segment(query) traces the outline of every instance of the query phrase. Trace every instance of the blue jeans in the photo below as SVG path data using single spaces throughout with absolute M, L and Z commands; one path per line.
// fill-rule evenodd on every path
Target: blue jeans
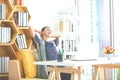
M 71 74 L 67 73 L 60 73 L 61 77 L 61 80 L 70 80 L 71 78 Z

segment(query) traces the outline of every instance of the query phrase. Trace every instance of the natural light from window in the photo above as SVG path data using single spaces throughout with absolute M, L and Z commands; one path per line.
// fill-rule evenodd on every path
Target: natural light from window
M 49 26 L 53 25 L 58 17 L 58 13 L 59 11 L 63 11 L 67 8 L 72 7 L 70 6 L 74 3 L 72 2 L 73 0 L 30 0 L 31 1 L 27 0 L 24 0 L 24 5 L 27 6 L 27 7 L 29 11 L 31 16 L 30 25 L 38 28 L 48 25 L 51 25 Z M 69 5 L 68 2 L 68 1 L 69 1 Z

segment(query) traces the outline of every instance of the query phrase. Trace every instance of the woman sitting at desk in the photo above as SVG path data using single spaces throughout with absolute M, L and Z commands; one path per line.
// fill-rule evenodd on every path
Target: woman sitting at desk
M 56 48 L 58 46 L 59 42 L 60 35 L 58 34 L 53 34 L 52 35 L 51 30 L 49 26 L 46 26 L 44 27 L 40 30 L 36 29 L 32 29 L 32 27 L 29 27 L 29 28 L 31 32 L 31 34 L 33 38 L 33 40 L 36 46 L 38 54 L 38 60 L 40 61 L 53 60 L 57 60 L 57 56 L 58 52 Z M 43 78 L 48 78 L 48 74 L 47 67 L 45 66 L 38 66 L 38 77 Z M 61 73 L 61 80 L 70 80 L 70 75 L 63 73 Z M 50 38 L 55 38 L 52 40 L 50 40 Z

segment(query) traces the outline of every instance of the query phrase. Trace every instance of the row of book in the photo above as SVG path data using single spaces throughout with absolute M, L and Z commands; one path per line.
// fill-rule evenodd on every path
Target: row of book
M 75 40 L 61 40 L 61 48 L 66 52 L 76 52 L 77 51 L 77 47 L 76 44 L 77 46 L 77 41 Z
M 8 80 L 8 77 L 0 77 L 0 80 Z
M 17 26 L 22 27 L 28 27 L 28 12 L 26 12 L 16 11 L 15 13 L 14 11 L 13 17 L 15 22 Z
M 6 19 L 6 5 L 4 4 L 0 4 L 0 19 L 2 20 Z
M 23 0 L 10 0 L 11 4 L 14 5 L 22 5 L 23 4 Z
M 17 37 L 17 42 L 18 48 L 22 49 L 26 49 L 27 47 L 26 39 L 25 34 L 19 34 Z
M 0 42 L 5 43 L 7 43 L 11 41 L 11 27 L 1 27 L 0 25 Z
M 8 57 L 0 57 L 0 74 L 5 73 L 3 74 L 8 73 L 8 61 L 11 59 Z
M 65 32 L 63 31 L 68 32 L 74 32 L 73 23 L 69 20 L 62 20 L 64 21 L 60 21 L 59 24 L 59 31 L 61 32 Z

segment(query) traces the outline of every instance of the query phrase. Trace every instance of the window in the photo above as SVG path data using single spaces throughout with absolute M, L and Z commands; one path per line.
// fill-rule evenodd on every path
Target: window
M 99 45 L 99 51 L 98 56 L 100 57 L 104 57 L 107 55 L 103 55 L 102 52 L 103 48 L 107 45 L 109 45 L 115 48 L 118 56 L 120 56 L 118 53 L 120 53 L 120 36 L 119 38 L 120 32 L 120 28 L 119 30 L 120 24 L 120 0 L 51 0 L 48 2 L 45 0 L 44 1 L 38 0 L 34 1 L 24 0 L 26 1 L 25 3 L 28 7 L 30 11 L 30 13 L 32 17 L 30 25 L 37 27 L 42 26 L 46 24 L 47 25 L 53 26 L 56 31 L 59 23 L 57 22 L 61 19 L 68 19 L 72 21 L 73 22 L 74 30 L 78 32 L 79 36 L 77 39 L 78 41 L 78 46 L 82 44 L 83 43 L 84 45 L 88 43 L 98 43 Z M 35 9 L 39 7 L 37 6 L 40 5 L 39 9 Z M 90 54 L 88 53 L 88 55 L 92 55 Z M 28 5 L 31 4 L 33 5 Z M 41 5 L 44 4 L 46 5 Z

